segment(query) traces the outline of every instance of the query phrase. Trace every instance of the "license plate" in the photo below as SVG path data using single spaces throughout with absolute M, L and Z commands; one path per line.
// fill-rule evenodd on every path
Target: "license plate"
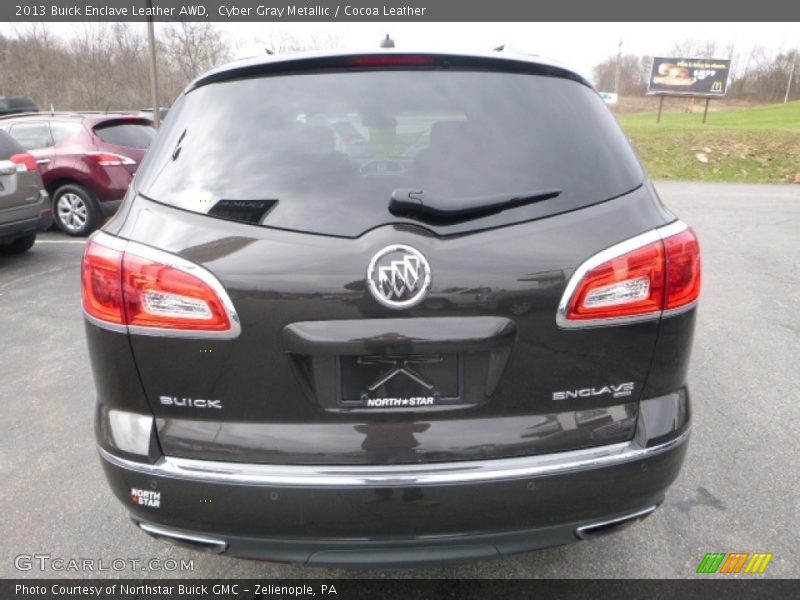
M 378 408 L 411 408 L 460 403 L 462 398 L 461 369 L 462 358 L 459 354 L 441 354 L 339 356 L 339 405 L 349 407 Z

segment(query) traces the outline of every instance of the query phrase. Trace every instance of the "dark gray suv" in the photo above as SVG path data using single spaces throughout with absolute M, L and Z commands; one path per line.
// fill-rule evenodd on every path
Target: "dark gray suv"
M 52 224 L 52 215 L 49 196 L 45 190 L 35 157 L 29 154 L 12 138 L 5 131 L 0 131 L 0 253 L 15 254 L 25 252 L 33 247 L 38 233 L 46 230 Z
M 198 78 L 174 104 L 117 215 L 87 245 L 83 261 L 83 308 L 97 391 L 96 436 L 108 482 L 142 530 L 161 539 L 234 556 L 323 565 L 410 565 L 504 555 L 609 533 L 653 513 L 681 468 L 689 435 L 690 412 L 686 376 L 700 285 L 700 257 L 696 235 L 663 206 L 616 121 L 590 84 L 570 70 L 542 60 L 509 54 L 414 54 L 387 52 L 270 57 L 221 67 Z

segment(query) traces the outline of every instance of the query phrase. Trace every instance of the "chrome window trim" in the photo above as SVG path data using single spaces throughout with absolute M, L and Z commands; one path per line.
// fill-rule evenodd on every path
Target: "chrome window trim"
M 85 319 L 95 325 L 115 332 L 162 337 L 202 339 L 235 339 L 241 334 L 241 326 L 238 314 L 226 290 L 215 276 L 205 268 L 184 258 L 140 243 L 109 235 L 102 231 L 98 231 L 89 238 L 106 247 L 164 264 L 194 276 L 204 282 L 215 292 L 222 303 L 232 327 L 225 331 L 201 331 L 182 329 L 171 329 L 132 325 L 123 325 L 107 322 L 96 318 L 83 311 Z
M 661 444 L 644 448 L 632 441 L 578 450 L 550 454 L 487 460 L 439 463 L 391 465 L 280 465 L 208 461 L 168 456 L 160 458 L 155 464 L 140 463 L 118 457 L 98 446 L 101 458 L 114 466 L 149 476 L 155 476 L 213 484 L 289 487 L 332 488 L 390 487 L 468 484 L 551 476 L 613 466 L 649 458 L 676 448 L 688 440 L 690 433 L 688 429 L 677 437 Z
M 594 268 L 607 261 L 657 241 L 670 237 L 688 229 L 688 225 L 680 220 L 676 220 L 670 224 L 648 231 L 610 247 L 590 257 L 579 266 L 570 278 L 557 308 L 556 323 L 561 329 L 578 329 L 604 327 L 637 323 L 659 319 L 663 316 L 669 316 L 690 310 L 696 305 L 696 301 L 688 305 L 667 311 L 653 311 L 643 314 L 625 317 L 579 320 L 569 320 L 566 315 L 572 297 L 586 274 Z

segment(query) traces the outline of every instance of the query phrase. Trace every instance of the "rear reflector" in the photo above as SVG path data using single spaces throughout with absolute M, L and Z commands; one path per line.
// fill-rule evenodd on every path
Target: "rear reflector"
M 379 55 L 370 55 L 358 56 L 347 58 L 345 64 L 350 67 L 383 67 L 406 66 L 420 66 L 433 65 L 435 62 L 433 56 L 421 55 L 408 55 L 383 54 Z
M 616 245 L 590 258 L 578 268 L 568 284 L 559 306 L 557 322 L 561 327 L 572 328 L 613 325 L 658 318 L 667 312 L 677 312 L 691 308 L 697 300 L 700 290 L 700 258 L 699 245 L 694 232 L 683 223 L 677 222 L 657 230 L 651 231 Z
M 84 252 L 82 285 L 83 307 L 87 316 L 98 325 L 113 329 L 152 335 L 215 336 L 236 337 L 240 330 L 237 315 L 225 290 L 213 275 L 201 267 L 179 257 L 155 249 L 100 233 L 89 241 Z

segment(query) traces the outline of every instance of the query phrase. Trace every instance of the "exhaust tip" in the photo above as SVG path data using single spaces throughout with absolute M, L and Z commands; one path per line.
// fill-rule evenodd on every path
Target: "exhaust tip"
M 170 542 L 176 545 L 194 550 L 215 554 L 221 554 L 227 550 L 228 545 L 225 541 L 213 538 L 197 535 L 184 533 L 145 523 L 140 522 L 136 524 L 145 532 L 154 538 Z
M 575 530 L 576 537 L 581 540 L 587 540 L 599 537 L 613 533 L 647 517 L 656 510 L 657 504 L 645 509 L 618 518 L 594 523 L 580 527 Z

